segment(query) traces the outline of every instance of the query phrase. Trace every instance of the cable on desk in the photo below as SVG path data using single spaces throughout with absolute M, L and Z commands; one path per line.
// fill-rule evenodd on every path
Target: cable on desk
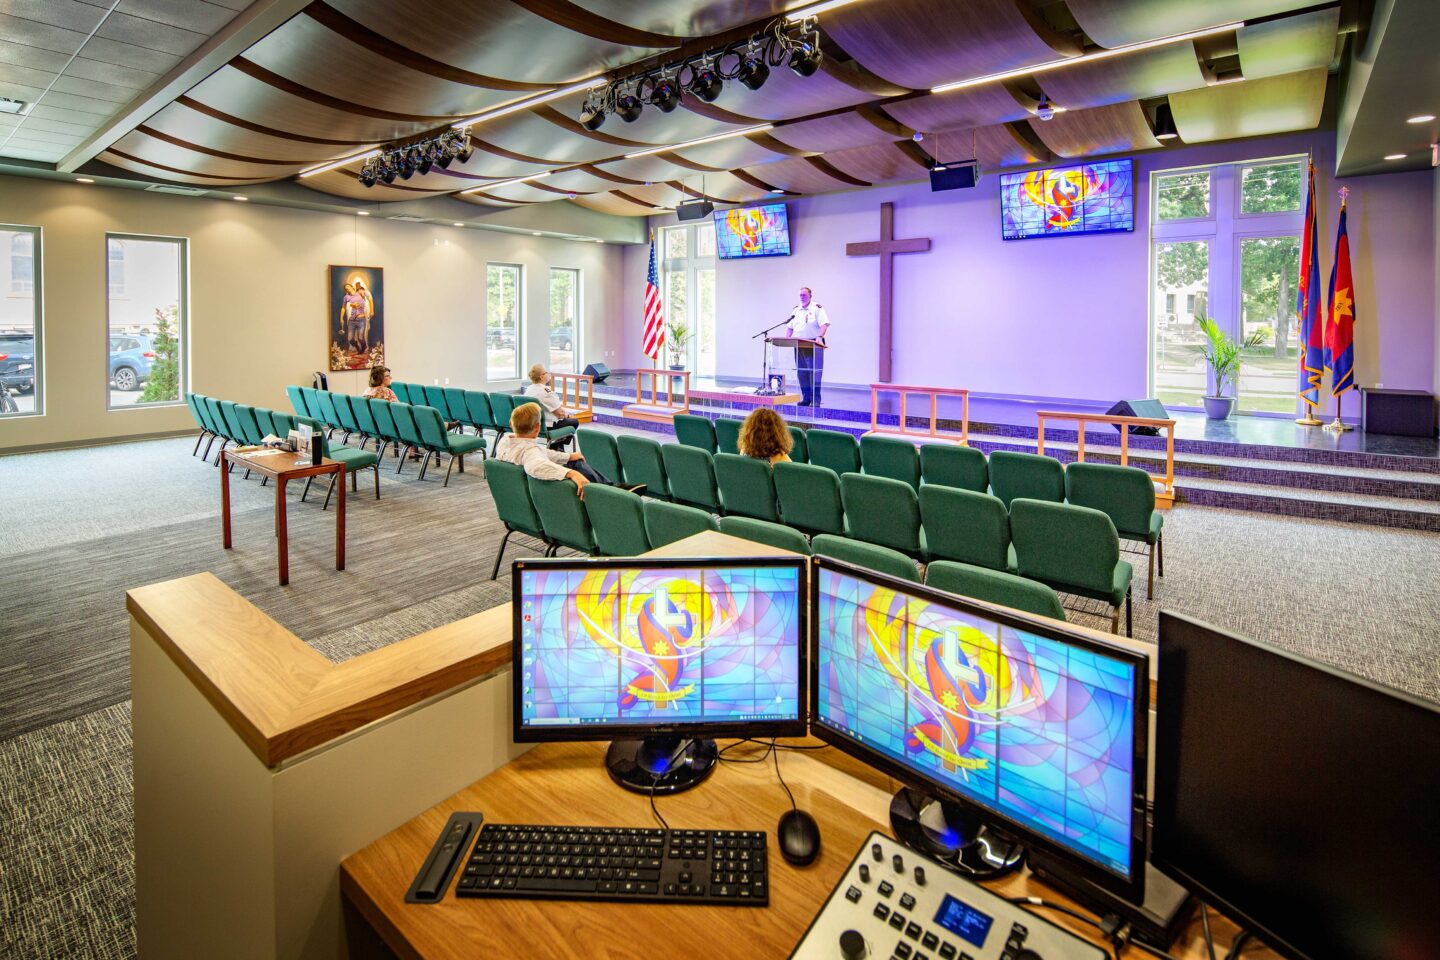
M 1136 947 L 1158 957 L 1168 960 L 1178 960 L 1174 956 L 1166 952 L 1153 947 L 1140 941 L 1134 940 L 1129 940 L 1126 945 Z
M 772 738 L 770 752 L 774 762 L 774 768 L 780 784 L 785 791 L 791 803 L 792 811 L 798 809 L 794 796 L 784 779 L 779 766 L 779 754 L 778 750 L 774 749 L 776 745 Z
M 1200 904 L 1200 911 L 1205 942 L 1208 956 L 1208 960 L 1216 960 L 1213 938 L 1208 913 L 1207 905 L 1202 901 Z
M 1226 955 L 1225 960 L 1238 960 L 1245 945 L 1253 938 L 1249 931 L 1241 930 L 1236 936 L 1232 943 L 1229 951 Z
M 649 794 L 649 801 L 652 812 L 658 821 L 665 830 L 669 830 L 668 824 L 664 818 L 659 812 L 655 802 L 655 791 L 659 781 L 659 777 L 652 777 L 651 788 Z
M 1096 928 L 1108 936 L 1109 932 L 1104 923 L 1091 917 L 1085 915 L 1065 905 L 1033 896 L 1005 897 L 1008 903 L 1019 905 L 1030 905 L 1059 912 Z M 1118 959 L 1118 951 L 1110 944 L 1111 955 Z

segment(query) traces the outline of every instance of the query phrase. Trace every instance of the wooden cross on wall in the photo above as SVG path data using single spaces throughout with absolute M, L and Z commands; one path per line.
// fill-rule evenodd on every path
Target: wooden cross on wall
M 850 243 L 846 245 L 846 256 L 880 256 L 879 325 L 879 382 L 890 382 L 892 378 L 893 326 L 893 258 L 895 254 L 930 251 L 930 238 L 895 239 L 893 224 L 894 216 L 893 203 L 885 202 L 881 204 L 881 222 L 879 241 Z

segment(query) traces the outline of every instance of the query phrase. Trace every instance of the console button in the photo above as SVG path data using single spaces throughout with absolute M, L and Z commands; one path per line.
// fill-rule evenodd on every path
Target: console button
M 902 855 L 898 854 L 892 855 L 892 864 L 895 872 L 900 873 L 904 871 L 904 861 Z
M 928 949 L 934 949 L 938 946 L 939 942 L 938 936 L 932 932 L 927 932 L 923 935 L 922 944 Z
M 860 880 L 864 883 L 868 883 L 870 880 L 870 874 L 869 865 L 861 864 L 858 871 Z
M 876 862 L 880 862 L 883 855 L 881 845 L 878 843 L 873 843 L 871 847 L 871 851 L 873 858 Z
M 868 947 L 862 935 L 857 931 L 852 929 L 842 932 L 839 938 L 840 953 L 844 960 L 864 960 L 869 954 Z
M 876 905 L 873 912 L 876 917 L 884 921 L 889 915 L 890 911 L 888 906 L 882 903 Z
M 846 899 L 853 903 L 857 902 L 861 899 L 862 893 L 859 887 L 851 885 L 846 892 Z
M 899 903 L 904 909 L 911 910 L 915 907 L 916 901 L 912 894 L 906 893 L 901 896 Z
M 939 948 L 939 954 L 942 960 L 955 960 L 957 953 L 956 947 L 947 941 L 942 943 Z
M 893 893 L 894 887 L 889 881 L 882 881 L 876 889 L 881 896 L 888 897 Z
M 912 949 L 910 945 L 902 940 L 897 943 L 894 949 L 894 954 L 903 960 L 907 960 L 911 957 Z
M 906 916 L 898 912 L 890 914 L 889 922 L 890 926 L 896 929 L 903 929 L 906 924 Z
M 913 940 L 920 937 L 922 929 L 918 923 L 912 921 L 907 926 L 905 930 L 905 935 Z

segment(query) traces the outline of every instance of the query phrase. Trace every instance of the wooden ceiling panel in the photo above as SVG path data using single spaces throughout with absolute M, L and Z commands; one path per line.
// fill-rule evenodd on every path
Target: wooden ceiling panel
M 909 127 L 926 133 L 959 129 L 1027 118 L 1029 114 L 1024 105 L 1002 84 L 998 83 L 925 96 L 885 105 L 886 112 L 897 120 Z
M 918 179 L 928 175 L 928 168 L 894 142 L 887 142 L 851 148 L 825 154 L 824 159 L 840 171 L 858 179 L 873 183 Z
M 333 195 L 371 202 L 393 202 L 412 201 L 432 196 L 439 196 L 455 188 L 448 185 L 444 191 L 429 189 L 414 185 L 414 180 L 408 182 L 396 181 L 392 186 L 379 183 L 369 188 L 362 186 L 351 172 L 336 170 L 317 175 L 303 180 L 304 186 Z
M 577 195 L 604 192 L 614 189 L 631 190 L 635 185 L 629 184 L 621 184 L 581 168 L 573 169 L 545 178 L 544 182 L 546 186 L 561 190 L 574 191 Z
M 163 137 L 172 137 L 188 144 L 205 147 L 220 152 L 257 159 L 297 161 L 307 165 L 324 162 L 348 151 L 333 145 L 314 144 L 248 130 L 176 102 L 166 106 L 146 121 L 141 127 Z
M 822 17 L 822 26 L 858 63 L 886 80 L 911 89 L 926 89 L 937 85 L 1053 60 L 1063 54 L 1037 34 L 1013 0 L 888 0 L 882 3 L 868 2 L 850 4 Z
M 119 139 L 112 148 L 138 159 L 177 169 L 241 180 L 258 179 L 272 180 L 293 175 L 308 165 L 304 163 L 283 166 L 263 163 L 249 163 L 229 158 L 221 158 L 135 130 Z
M 1161 96 L 1204 86 L 1205 80 L 1192 43 L 1184 42 L 1113 58 L 1077 64 L 1039 75 L 1036 80 L 1045 93 L 1058 105 L 1075 110 L 1132 100 Z
M 614 193 L 601 193 L 587 196 L 581 196 L 572 202 L 582 207 L 602 213 L 620 216 L 647 216 L 658 212 L 651 206 L 629 200 Z
M 619 155 L 642 147 L 622 147 L 589 137 L 568 132 L 549 120 L 530 112 L 522 112 L 503 117 L 475 128 L 475 135 L 501 149 L 528 157 L 544 158 L 549 166 L 558 166 L 576 163 L 586 163 Z
M 483 191 L 485 196 L 500 200 L 531 203 L 540 202 L 549 202 L 567 198 L 572 193 L 577 197 L 588 194 L 582 191 L 568 191 L 564 188 L 550 187 L 547 179 L 529 183 L 514 183 Z
M 1195 0 L 1066 0 L 1069 10 L 1088 36 L 1101 46 L 1112 47 L 1178 34 L 1231 22 L 1283 13 L 1313 5 L 1311 0 L 1206 0 L 1202 3 Z
M 1032 120 L 1029 125 L 1045 145 L 1056 154 L 1066 158 L 1158 148 L 1162 144 L 1154 138 L 1143 110 L 1137 100 L 1083 110 L 1075 110 L 1058 113 L 1049 121 Z
M 831 192 L 856 186 L 842 172 L 828 173 L 805 158 L 788 158 L 775 162 L 748 167 L 745 171 L 762 181 L 791 193 L 812 194 Z
M 1314 129 L 1320 122 L 1328 75 L 1324 67 L 1280 76 L 1218 85 L 1170 95 L 1169 100 L 1180 136 L 1187 144 Z
M 729 139 L 674 151 L 675 155 L 692 162 L 724 169 L 732 169 L 759 163 L 767 163 L 782 158 L 784 155 L 746 137 L 734 137 Z
M 677 179 L 697 172 L 672 162 L 661 155 L 651 155 L 627 160 L 623 159 L 596 165 L 601 171 L 631 180 L 642 182 L 656 182 Z
M 767 19 L 796 4 L 791 0 L 735 0 L 725 3 L 689 0 L 571 0 L 575 5 L 606 19 L 639 30 L 657 34 L 690 37 L 707 36 L 727 31 L 751 22 Z
M 1338 6 L 1293 17 L 1245 27 L 1237 31 L 1236 37 L 1242 72 L 1247 79 L 1256 79 L 1320 67 L 1328 67 L 1335 54 L 1340 12 Z
M 794 118 L 869 102 L 873 96 L 823 71 L 806 78 L 797 75 L 784 66 L 771 69 L 768 80 L 760 90 L 752 91 L 737 81 L 728 81 L 713 106 L 745 118 L 754 118 L 751 123 Z
M 269 181 L 270 176 L 260 179 L 239 179 L 220 176 L 208 176 L 167 169 L 155 163 L 131 156 L 125 156 L 113 149 L 107 149 L 96 158 L 115 166 L 152 178 L 206 188 L 245 185 Z
M 611 148 L 614 155 L 652 146 L 666 145 L 728 132 L 739 127 L 752 125 L 755 121 L 745 119 L 738 123 L 717 120 L 686 109 L 677 109 L 667 114 L 647 105 L 635 121 L 627 122 L 614 115 L 608 116 L 598 133 L 643 145 L 626 149 Z M 575 94 L 552 102 L 549 106 L 562 117 L 578 121 L 585 98 L 584 94 Z
M 881 129 L 857 112 L 849 111 L 821 118 L 783 126 L 771 131 L 771 135 L 782 142 L 806 151 L 824 152 L 875 143 L 884 143 L 896 139 L 895 134 Z

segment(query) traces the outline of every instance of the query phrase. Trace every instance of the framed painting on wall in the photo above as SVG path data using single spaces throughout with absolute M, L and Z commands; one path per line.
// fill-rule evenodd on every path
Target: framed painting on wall
M 383 298 L 383 269 L 376 267 L 344 266 L 330 265 L 329 270 L 329 371 L 363 370 L 385 365 Z

